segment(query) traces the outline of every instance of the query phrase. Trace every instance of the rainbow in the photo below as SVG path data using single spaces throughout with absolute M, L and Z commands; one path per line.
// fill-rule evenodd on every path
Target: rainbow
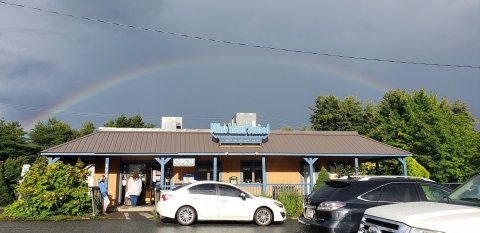
M 335 66 L 316 62 L 289 59 L 278 56 L 272 57 L 268 57 L 226 56 L 211 57 L 206 59 L 202 57 L 185 60 L 157 63 L 120 73 L 113 76 L 103 81 L 94 84 L 69 96 L 42 113 L 32 118 L 25 126 L 26 130 L 31 129 L 36 123 L 57 115 L 65 111 L 75 105 L 97 94 L 129 81 L 140 79 L 151 74 L 163 72 L 175 69 L 184 68 L 195 65 L 205 65 L 223 63 L 246 62 L 260 64 L 268 64 L 288 66 L 299 68 L 303 68 L 327 73 L 343 79 L 349 80 L 382 92 L 392 89 L 392 87 L 372 79 L 364 75 L 355 73 Z

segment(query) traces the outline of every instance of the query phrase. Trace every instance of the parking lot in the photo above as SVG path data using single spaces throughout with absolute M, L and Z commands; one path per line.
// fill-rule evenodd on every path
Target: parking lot
M 76 232 L 95 232 L 99 233 L 118 232 L 158 232 L 167 233 L 171 232 L 180 233 L 225 233 L 227 229 L 229 233 L 287 233 L 298 232 L 298 225 L 296 220 L 288 220 L 283 223 L 276 223 L 266 227 L 259 227 L 252 223 L 232 222 L 201 222 L 191 226 L 180 226 L 175 222 L 162 222 L 156 219 L 148 212 L 116 212 L 108 215 L 106 219 L 94 220 L 68 221 L 16 221 L 12 222 L 0 221 L 0 232 L 18 233 L 37 232 L 54 233 L 67 232 L 71 233 Z

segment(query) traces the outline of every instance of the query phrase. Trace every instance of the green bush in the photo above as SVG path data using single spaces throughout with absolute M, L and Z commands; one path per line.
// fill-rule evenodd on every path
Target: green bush
M 320 188 L 325 185 L 325 182 L 330 180 L 329 175 L 327 171 L 324 166 L 322 166 L 319 174 L 314 187 L 313 189 L 314 191 Z
M 407 157 L 406 159 L 407 167 L 407 172 L 408 176 L 415 176 L 419 177 L 430 178 L 430 174 L 422 165 L 417 162 L 417 160 L 411 157 Z
M 13 199 L 10 193 L 11 193 L 7 183 L 5 182 L 4 167 L 4 163 L 2 162 L 0 162 L 0 206 L 3 207 L 8 205 L 12 203 L 13 201 Z
M 302 213 L 303 196 L 295 192 L 287 192 L 283 193 L 279 193 L 277 196 L 277 200 L 281 202 L 285 207 L 287 213 L 286 213 L 288 217 L 297 217 L 301 215 Z
M 330 169 L 332 173 L 336 173 L 338 177 L 339 178 L 340 178 L 344 176 L 352 176 L 354 173 L 353 169 L 351 165 L 345 165 L 343 164 L 337 165 L 335 162 L 334 166 L 330 166 Z
M 61 162 L 57 162 L 51 165 L 47 165 L 47 159 L 41 156 L 33 165 L 23 181 L 17 188 L 17 192 L 19 196 L 19 200 L 6 208 L 4 212 L 5 216 L 16 219 L 44 219 L 50 216 L 57 215 L 81 215 L 88 212 L 91 209 L 90 198 L 86 181 L 88 171 L 83 169 L 83 163 L 79 162 L 74 166 Z

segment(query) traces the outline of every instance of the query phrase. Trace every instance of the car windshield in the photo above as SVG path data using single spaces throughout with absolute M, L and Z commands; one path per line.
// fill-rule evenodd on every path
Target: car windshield
M 310 198 L 317 199 L 328 199 L 331 197 L 335 197 L 339 195 L 340 193 L 347 192 L 350 190 L 351 186 L 349 183 L 341 181 L 328 181 L 330 182 L 326 182 L 326 185 L 317 190 L 310 194 Z
M 467 204 L 480 205 L 480 175 L 476 175 L 470 179 L 461 186 L 459 187 L 453 192 L 448 196 L 448 201 L 454 202 L 456 203 Z

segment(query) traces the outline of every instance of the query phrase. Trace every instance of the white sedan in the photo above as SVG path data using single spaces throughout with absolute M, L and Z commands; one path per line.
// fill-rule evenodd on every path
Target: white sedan
M 286 212 L 283 204 L 273 199 L 254 196 L 228 183 L 209 181 L 200 181 L 195 183 L 184 185 L 170 191 L 162 191 L 160 199 L 156 206 L 156 211 L 160 218 L 167 218 L 176 219 L 180 225 L 192 225 L 195 221 L 212 220 L 247 221 L 254 221 L 257 225 L 264 226 L 270 225 L 273 221 L 284 221 L 286 218 Z

